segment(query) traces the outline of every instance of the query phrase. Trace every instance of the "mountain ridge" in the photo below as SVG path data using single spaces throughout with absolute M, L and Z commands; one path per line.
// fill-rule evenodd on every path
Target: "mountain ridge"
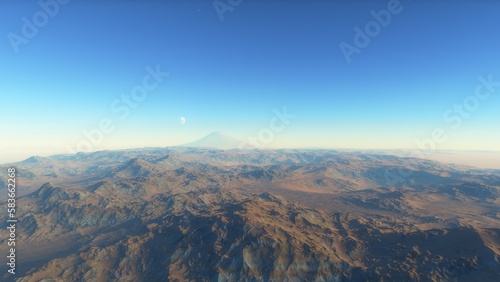
M 243 141 L 233 137 L 225 133 L 219 131 L 215 131 L 195 141 L 180 145 L 176 147 L 178 147 L 206 148 L 226 150 L 235 149 L 248 148 L 248 145 Z
M 18 281 L 177 281 L 267 281 L 448 281 L 455 277 L 467 281 L 495 281 L 495 275 L 500 276 L 500 173 L 484 170 L 470 170 L 426 160 L 383 155 L 341 152 L 330 150 L 220 150 L 206 148 L 170 147 L 144 150 L 114 151 L 80 154 L 38 162 L 18 163 L 16 168 L 23 185 L 17 195 L 16 203 L 20 208 L 16 215 L 19 222 L 16 257 L 23 258 L 16 271 Z M 387 174 L 397 175 L 400 170 L 413 172 L 392 184 Z M 0 240 L 0 253 L 7 253 L 5 240 Z M 0 276 L 1 281 L 15 281 L 13 276 Z M 0 230 L 1 237 L 8 238 L 7 229 Z M 7 182 L 0 174 L 0 187 Z M 0 219 L 6 220 L 6 214 L 0 215 Z M 8 209 L 4 201 L 1 208 Z

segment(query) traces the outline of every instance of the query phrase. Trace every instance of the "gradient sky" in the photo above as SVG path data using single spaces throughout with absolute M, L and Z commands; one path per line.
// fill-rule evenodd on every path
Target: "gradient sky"
M 389 1 L 243 1 L 231 11 L 226 11 L 222 22 L 211 1 L 92 1 L 74 0 L 58 9 L 26 44 L 18 45 L 18 54 L 11 43 L 12 34 L 23 36 L 23 16 L 33 23 L 33 17 L 43 20 L 43 10 L 37 1 L 6 0 L 0 3 L 0 93 L 2 100 L 0 115 L 0 163 L 20 160 L 31 155 L 44 155 L 69 152 L 86 139 L 82 131 L 97 129 L 102 119 L 113 121 L 114 132 L 103 134 L 102 142 L 91 146 L 93 150 L 175 145 L 190 142 L 214 131 L 222 131 L 241 139 L 258 136 L 274 117 L 273 109 L 287 107 L 288 113 L 296 115 L 282 132 L 276 132 L 266 147 L 296 147 L 408 149 L 417 148 L 415 141 L 430 138 L 435 128 L 442 128 L 448 139 L 435 145 L 437 149 L 468 150 L 500 150 L 500 86 L 459 124 L 443 120 L 443 114 L 455 104 L 462 104 L 468 96 L 474 95 L 480 76 L 500 82 L 500 38 L 498 34 L 500 1 L 400 1 L 401 12 L 392 16 L 390 22 L 348 63 L 339 46 L 343 42 L 354 45 L 355 27 L 363 29 L 373 18 L 369 11 L 387 9 Z M 112 108 L 113 102 L 142 83 L 148 65 L 171 74 L 125 117 Z M 185 116 L 185 125 L 178 120 Z

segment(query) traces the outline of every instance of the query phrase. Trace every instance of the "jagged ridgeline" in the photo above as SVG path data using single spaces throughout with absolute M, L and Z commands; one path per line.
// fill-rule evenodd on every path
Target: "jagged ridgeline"
M 455 281 L 498 281 L 500 273 L 500 172 L 495 170 L 481 170 L 458 166 L 448 166 L 427 160 L 397 157 L 388 155 L 327 150 L 291 150 L 223 149 L 210 146 L 184 146 L 180 147 L 86 153 L 31 158 L 16 164 L 19 183 L 16 276 L 2 274 L 2 281 L 138 281 Z M 8 253 L 5 239 L 0 244 L 0 253 Z M 220 143 L 220 135 L 213 135 L 209 143 Z M 5 186 L 6 179 L 0 177 L 0 185 Z M 8 238 L 7 230 L 3 230 L 2 238 Z

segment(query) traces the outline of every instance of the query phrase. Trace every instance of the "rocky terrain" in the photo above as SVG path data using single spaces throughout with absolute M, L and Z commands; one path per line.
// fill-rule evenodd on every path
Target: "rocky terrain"
M 450 166 L 427 160 L 376 154 L 322 150 L 211 149 L 207 148 L 172 147 L 35 157 L 10 165 L 18 169 L 18 224 L 16 250 L 17 261 L 16 276 L 3 272 L 0 279 L 4 281 L 500 281 L 500 171 L 475 169 L 459 165 Z M 8 254 L 8 229 L 1 230 L 0 254 Z M 0 185 L 5 191 L 6 174 L 0 177 Z M 7 215 L 5 211 L 0 217 L 6 223 Z M 8 210 L 4 203 L 1 210 Z

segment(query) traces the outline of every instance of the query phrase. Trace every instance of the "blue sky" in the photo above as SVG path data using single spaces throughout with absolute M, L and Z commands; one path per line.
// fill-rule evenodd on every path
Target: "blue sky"
M 284 109 L 295 116 L 282 132 L 273 132 L 273 138 L 260 143 L 266 147 L 296 147 L 410 149 L 418 148 L 417 142 L 429 139 L 436 128 L 442 129 L 447 138 L 442 142 L 434 142 L 437 149 L 470 150 L 500 150 L 500 87 L 487 98 L 478 102 L 459 125 L 442 116 L 456 104 L 461 104 L 476 91 L 479 76 L 500 82 L 500 38 L 497 34 L 500 4 L 493 1 L 399 1 L 265 1 L 243 1 L 219 17 L 212 1 L 91 1 L 73 0 L 66 4 L 57 4 L 57 11 L 48 16 L 37 1 L 8 1 L 0 3 L 0 62 L 1 128 L 0 163 L 22 159 L 28 156 L 71 152 L 88 139 L 83 132 L 93 132 L 104 119 L 113 122 L 113 130 L 84 150 L 94 150 L 175 145 L 190 142 L 214 131 L 222 131 L 242 139 L 259 135 L 275 116 L 273 109 Z M 391 13 L 391 20 L 372 37 L 370 43 L 347 61 L 339 45 L 343 42 L 355 47 L 355 26 L 363 30 L 374 18 L 370 11 L 389 10 L 387 5 L 397 5 L 399 13 Z M 148 66 L 170 73 L 124 117 L 112 107 L 113 102 L 142 84 Z M 43 12 L 48 20 L 30 39 L 23 35 L 24 17 L 31 23 L 44 21 Z M 12 42 L 13 35 L 26 38 L 26 43 Z M 42 4 L 58 2 L 42 0 Z M 185 125 L 178 121 L 185 116 Z

